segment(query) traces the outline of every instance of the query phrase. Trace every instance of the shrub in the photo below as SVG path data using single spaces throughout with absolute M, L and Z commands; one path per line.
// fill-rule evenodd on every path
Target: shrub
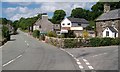
M 2 30 L 2 37 L 8 39 L 6 40 L 10 40 L 10 36 L 8 27 L 7 27 L 3 25 Z
M 85 29 L 82 34 L 83 38 L 85 38 L 85 39 L 89 37 L 88 33 Z
M 65 34 L 60 34 L 62 35 L 58 35 L 58 38 L 65 38 Z
M 120 45 L 120 38 L 116 38 L 112 40 L 112 44 L 115 45 Z
M 113 44 L 113 42 L 111 42 L 115 39 L 111 38 L 105 37 L 107 38 L 101 38 L 100 45 L 101 46 L 109 46 Z
M 69 29 L 68 33 L 65 33 L 64 37 L 67 38 L 75 38 L 76 36 L 74 32 L 70 30 Z
M 100 46 L 101 40 L 100 38 L 91 38 L 90 41 L 90 45 L 94 47 L 99 46 Z
M 77 39 L 65 39 L 64 42 L 64 47 L 67 48 L 72 48 L 77 47 L 78 42 Z
M 38 38 L 39 38 L 40 35 L 40 31 L 38 30 L 34 30 L 33 33 L 33 37 Z
M 47 36 L 52 37 L 57 37 L 57 34 L 53 31 L 49 31 L 47 34 Z

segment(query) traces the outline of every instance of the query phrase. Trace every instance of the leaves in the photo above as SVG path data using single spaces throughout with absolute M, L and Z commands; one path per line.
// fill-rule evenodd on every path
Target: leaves
M 63 20 L 66 15 L 65 11 L 61 10 L 56 10 L 54 13 L 54 14 L 51 21 L 54 23 L 59 23 Z

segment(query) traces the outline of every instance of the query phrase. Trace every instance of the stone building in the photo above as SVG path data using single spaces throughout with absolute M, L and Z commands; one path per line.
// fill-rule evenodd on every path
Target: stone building
M 42 15 L 42 18 L 39 18 L 35 23 L 33 26 L 33 30 L 38 30 L 42 33 L 47 33 L 49 31 L 53 31 L 53 23 L 48 20 L 48 16 L 49 15 L 46 14 Z
M 120 24 L 120 9 L 110 10 L 110 5 L 107 3 L 105 3 L 104 6 L 104 13 L 96 19 L 96 33 L 97 37 L 103 37 L 104 36 L 103 33 L 104 35 L 103 31 L 109 26 L 110 27 L 114 27 L 112 28 L 116 29 L 117 33 L 118 31 L 118 36 L 120 36 L 119 33 L 120 35 L 119 31 L 120 33 L 120 26 L 119 28 Z

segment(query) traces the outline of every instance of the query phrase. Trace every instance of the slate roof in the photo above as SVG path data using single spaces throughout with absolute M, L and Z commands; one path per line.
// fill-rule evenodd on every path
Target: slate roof
M 89 24 L 89 23 L 86 19 L 80 18 L 76 18 L 70 17 L 72 18 L 67 18 L 73 23 L 78 23 Z
M 117 33 L 118 31 L 114 28 L 112 26 L 108 26 L 109 29 L 113 32 Z
M 44 19 L 38 19 L 35 24 L 35 25 L 40 26 L 41 26 L 42 31 L 41 29 L 42 32 L 46 32 L 52 30 L 53 28 L 53 23 L 52 23 L 47 19 L 48 20 Z
M 116 10 L 112 10 L 106 13 L 104 13 L 96 19 L 96 21 L 107 20 L 116 19 L 120 18 L 120 9 L 114 9 Z

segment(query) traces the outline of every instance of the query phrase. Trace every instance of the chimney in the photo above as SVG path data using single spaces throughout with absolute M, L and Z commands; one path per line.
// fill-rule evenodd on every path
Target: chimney
M 105 3 L 104 6 L 104 13 L 106 13 L 110 11 L 110 4 L 109 3 Z
M 42 18 L 42 19 L 47 20 L 48 20 L 48 16 L 47 13 L 43 13 Z

